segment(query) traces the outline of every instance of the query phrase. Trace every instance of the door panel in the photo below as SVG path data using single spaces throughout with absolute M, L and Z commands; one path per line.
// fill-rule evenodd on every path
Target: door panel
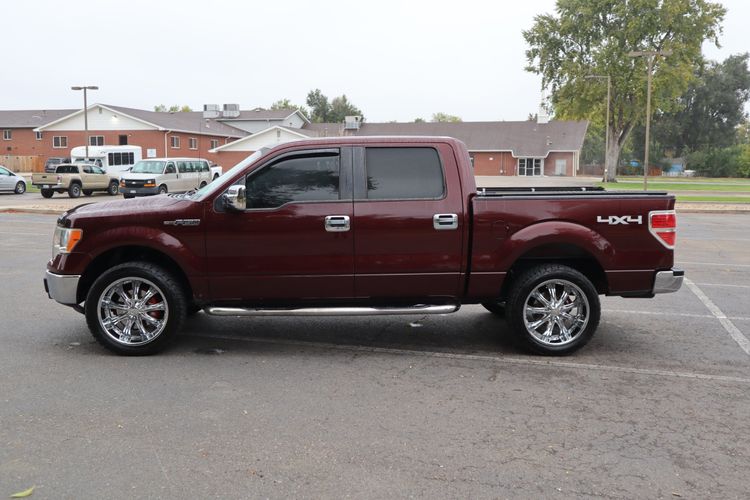
M 211 210 L 207 217 L 211 235 L 207 240 L 208 269 L 212 300 L 256 303 L 308 301 L 352 298 L 354 294 L 353 233 L 349 231 L 326 229 L 326 217 L 337 216 L 353 217 L 353 205 L 351 199 L 351 149 L 344 148 L 343 154 L 334 156 L 341 170 L 335 181 L 337 194 L 328 193 L 329 198 L 333 197 L 345 199 L 319 199 L 326 197 L 324 190 L 298 189 L 297 194 L 302 201 L 289 200 L 275 182 L 293 182 L 294 172 L 283 172 L 279 176 L 269 174 L 270 168 L 309 155 L 309 150 L 281 160 L 273 159 L 253 170 L 247 181 L 248 209 L 241 213 Z M 324 172 L 306 171 L 296 179 L 301 183 L 333 182 Z M 270 206 L 278 202 L 278 206 L 267 208 L 251 208 L 259 205 Z M 261 174 L 267 174 L 266 181 L 259 182 Z M 294 184 L 298 188 L 303 184 Z
M 368 174 L 367 161 L 374 163 L 372 157 L 361 150 L 355 156 L 355 196 L 353 225 L 355 233 L 355 290 L 357 297 L 366 297 L 392 299 L 396 292 L 400 298 L 450 298 L 458 296 L 463 259 L 462 251 L 463 235 L 463 205 L 456 163 L 451 147 L 440 144 L 438 151 L 444 178 L 443 194 L 437 199 L 372 199 L 367 197 L 384 195 L 373 193 L 373 184 L 387 185 L 389 183 Z M 385 163 L 383 173 L 392 168 L 400 172 L 396 178 L 402 185 L 392 187 L 393 192 L 407 198 L 410 184 L 409 171 L 421 161 L 417 158 L 402 163 L 397 154 L 389 159 L 386 154 L 380 161 Z M 459 216 L 455 229 L 436 229 L 434 218 L 438 214 Z M 425 185 L 430 183 L 428 178 L 429 172 L 419 173 L 417 165 L 413 180 L 417 196 L 426 196 Z M 391 161 L 395 162 L 392 167 L 387 164 Z

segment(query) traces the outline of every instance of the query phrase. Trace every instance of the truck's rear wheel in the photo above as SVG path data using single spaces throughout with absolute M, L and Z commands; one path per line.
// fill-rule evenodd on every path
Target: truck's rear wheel
M 508 324 L 522 344 L 538 353 L 548 355 L 562 355 L 569 354 L 584 346 L 592 337 L 597 329 L 600 317 L 600 304 L 597 291 L 588 278 L 576 270 L 567 266 L 556 264 L 547 264 L 532 268 L 520 275 L 513 284 L 506 306 L 506 316 Z
M 159 266 L 145 262 L 130 262 L 113 267 L 99 277 L 94 283 L 88 293 L 85 305 L 86 320 L 94 338 L 106 348 L 120 355 L 147 355 L 156 353 L 164 349 L 178 332 L 185 318 L 187 310 L 187 302 L 180 283 L 170 274 Z
M 70 198 L 76 198 L 80 197 L 82 191 L 81 188 L 80 184 L 76 183 L 72 183 L 69 187 L 68 190 L 68 194 Z
M 45 198 L 51 198 L 53 195 L 54 193 L 55 192 L 49 189 L 41 189 L 41 195 Z

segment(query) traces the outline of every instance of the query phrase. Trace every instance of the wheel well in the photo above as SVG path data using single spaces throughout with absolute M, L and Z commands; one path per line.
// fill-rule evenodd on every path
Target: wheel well
M 534 248 L 521 255 L 511 267 L 504 281 L 501 293 L 502 298 L 506 297 L 515 278 L 530 268 L 542 264 L 552 263 L 566 265 L 580 272 L 589 279 L 599 294 L 605 294 L 609 288 L 604 270 L 598 261 L 590 254 L 583 249 L 574 245 L 566 244 L 551 244 Z
M 125 246 L 112 249 L 96 257 L 88 266 L 81 277 L 78 288 L 77 297 L 79 303 L 85 299 L 91 286 L 100 275 L 108 269 L 116 265 L 132 261 L 145 261 L 159 265 L 173 275 L 184 288 L 188 301 L 192 300 L 193 293 L 190 283 L 182 269 L 172 258 L 161 252 L 148 247 L 132 246 Z

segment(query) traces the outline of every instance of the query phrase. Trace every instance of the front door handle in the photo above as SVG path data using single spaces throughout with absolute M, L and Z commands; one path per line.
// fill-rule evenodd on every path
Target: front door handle
M 343 215 L 334 215 L 330 216 L 325 216 L 325 230 L 328 232 L 345 232 L 350 230 L 350 217 Z
M 458 218 L 457 214 L 435 214 L 433 217 L 433 225 L 434 229 L 439 230 L 453 230 L 458 228 Z

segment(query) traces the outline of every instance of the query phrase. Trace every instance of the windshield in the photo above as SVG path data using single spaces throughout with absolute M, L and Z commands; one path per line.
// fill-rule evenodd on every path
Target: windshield
M 202 200 L 222 187 L 226 187 L 224 183 L 220 182 L 222 178 L 229 178 L 235 176 L 236 174 L 255 162 L 269 151 L 269 148 L 263 147 L 248 157 L 237 164 L 228 171 L 224 173 L 221 177 L 200 189 L 192 193 L 187 193 L 186 198 L 193 200 Z
M 131 168 L 131 173 L 140 173 L 159 174 L 163 173 L 165 162 L 163 161 L 139 161 Z

